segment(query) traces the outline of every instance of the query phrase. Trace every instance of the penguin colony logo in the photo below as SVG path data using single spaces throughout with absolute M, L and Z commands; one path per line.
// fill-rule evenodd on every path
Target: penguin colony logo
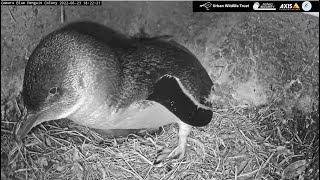
M 302 3 L 302 9 L 305 11 L 310 11 L 312 7 L 312 4 L 308 1 L 306 1 Z
M 253 5 L 253 10 L 276 10 L 275 5 L 274 7 L 273 3 L 264 3 L 260 4 L 259 2 L 255 2 Z
M 290 4 L 288 3 L 284 4 L 281 4 L 281 7 L 280 5 L 279 10 L 300 10 L 300 8 L 298 4 L 298 3 L 291 4 L 290 2 Z

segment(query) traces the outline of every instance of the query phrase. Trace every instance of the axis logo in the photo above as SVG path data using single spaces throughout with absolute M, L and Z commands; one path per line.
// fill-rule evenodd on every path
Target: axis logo
M 292 3 L 288 4 L 290 3 L 286 4 L 281 4 L 281 7 L 280 5 L 279 10 L 300 10 L 300 5 L 299 7 L 298 3 L 290 4 Z

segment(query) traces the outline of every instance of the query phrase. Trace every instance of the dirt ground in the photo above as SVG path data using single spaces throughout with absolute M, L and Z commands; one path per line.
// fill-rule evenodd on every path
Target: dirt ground
M 192 2 L 103 2 L 102 6 L 65 7 L 45 6 L 1 6 L 1 178 L 12 179 L 227 179 L 319 179 L 319 173 L 319 99 L 319 18 L 299 13 L 192 13 Z M 87 20 L 100 23 L 130 37 L 140 35 L 142 29 L 149 37 L 169 35 L 196 55 L 208 72 L 214 83 L 215 91 L 210 98 L 218 114 L 207 127 L 194 129 L 190 138 L 186 156 L 182 161 L 174 162 L 163 168 L 154 167 L 150 164 L 157 154 L 152 142 L 174 147 L 177 137 L 177 128 L 174 124 L 166 127 L 166 131 L 160 135 L 140 138 L 97 140 L 97 136 L 85 128 L 69 123 L 66 131 L 65 124 L 59 121 L 46 123 L 33 129 L 33 133 L 27 138 L 25 147 L 18 147 L 12 138 L 11 132 L 14 125 L 21 115 L 19 110 L 21 102 L 19 94 L 22 89 L 24 70 L 28 57 L 43 36 L 67 23 L 80 20 Z M 62 133 L 57 134 L 44 131 L 52 128 Z M 85 138 L 78 134 L 87 134 Z

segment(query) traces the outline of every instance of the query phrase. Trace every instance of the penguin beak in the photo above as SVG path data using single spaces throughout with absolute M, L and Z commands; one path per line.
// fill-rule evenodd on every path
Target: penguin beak
M 14 132 L 14 137 L 17 142 L 20 142 L 28 133 L 33 127 L 36 123 L 38 119 L 39 115 L 40 114 L 28 114 L 25 118 L 25 119 L 18 122 L 15 127 Z

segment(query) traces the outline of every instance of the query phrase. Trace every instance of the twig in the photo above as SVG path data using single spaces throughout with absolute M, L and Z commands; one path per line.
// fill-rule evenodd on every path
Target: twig
M 64 6 L 61 6 L 61 18 L 60 16 L 61 20 L 62 25 L 64 22 L 65 17 L 64 12 Z
M 153 163 L 141 154 L 139 152 L 135 151 L 134 153 L 138 155 L 149 164 L 152 165 Z
M 14 133 L 10 130 L 5 129 L 1 128 L 1 132 L 8 133 L 8 134 L 12 134 Z
M 11 18 L 14 22 L 16 22 L 15 18 L 13 16 L 11 11 L 9 7 L 8 8 L 9 14 Z

